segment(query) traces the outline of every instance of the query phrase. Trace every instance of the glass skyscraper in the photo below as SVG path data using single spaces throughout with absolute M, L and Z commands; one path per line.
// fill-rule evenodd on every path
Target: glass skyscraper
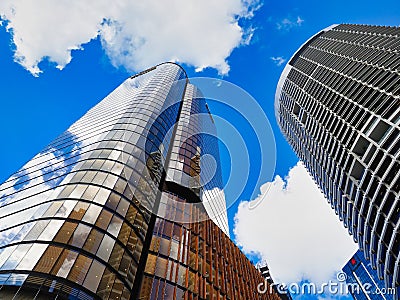
M 348 289 L 353 298 L 357 300 L 386 300 L 393 299 L 394 290 L 393 292 L 391 289 L 386 289 L 384 282 L 378 278 L 376 271 L 372 269 L 370 262 L 365 259 L 363 254 L 359 249 L 342 269 L 346 276 L 346 281 L 348 284 Z
M 343 24 L 332 26 L 320 32 L 308 40 L 292 57 L 283 71 L 276 90 L 275 108 L 277 119 L 282 131 L 294 150 L 305 165 L 337 214 L 357 242 L 365 257 L 377 271 L 379 278 L 384 279 L 388 287 L 398 287 L 400 283 L 400 202 L 399 198 L 400 184 L 400 126 L 400 27 L 391 27 Z
M 0 299 L 7 299 L 273 299 L 277 299 L 275 294 L 257 295 L 257 285 L 264 280 L 261 275 L 229 238 L 225 201 L 223 192 L 217 140 L 213 120 L 205 100 L 198 89 L 190 83 L 183 69 L 174 63 L 164 63 L 129 78 L 0 186 Z M 202 160 L 203 155 L 211 155 L 218 164 L 213 168 Z

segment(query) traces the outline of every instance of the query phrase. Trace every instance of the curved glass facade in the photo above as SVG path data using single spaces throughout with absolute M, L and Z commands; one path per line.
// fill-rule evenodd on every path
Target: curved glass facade
M 177 130 L 174 141 L 169 165 L 166 178 L 167 184 L 171 182 L 178 184 L 180 189 L 184 187 L 193 192 L 196 196 L 190 197 L 189 192 L 186 197 L 188 202 L 191 202 L 186 209 L 190 211 L 194 201 L 203 204 L 208 214 L 198 215 L 198 222 L 210 218 L 229 236 L 226 204 L 223 189 L 221 169 L 219 165 L 220 163 L 217 133 L 214 123 L 206 102 L 201 93 L 194 85 L 188 84 L 186 88 L 184 100 L 179 120 L 177 124 Z M 196 220 L 191 218 L 190 223 Z
M 307 168 L 350 233 L 381 278 L 385 279 L 387 286 L 400 287 L 400 203 L 399 199 L 400 189 L 400 62 L 399 58 L 400 44 L 400 27 L 390 27 L 344 24 L 331 27 L 317 34 L 299 49 L 286 66 L 278 85 L 276 96 L 276 110 L 278 122 L 285 136 Z
M 0 266 L 1 282 L 4 286 L 13 285 L 36 289 L 40 287 L 40 294 L 47 293 L 90 300 L 96 295 L 103 299 L 129 298 L 133 285 L 161 178 L 157 175 L 162 172 L 163 165 L 150 169 L 146 164 L 154 151 L 159 151 L 164 158 L 172 137 L 166 137 L 169 128 L 175 124 L 179 114 L 179 103 L 176 99 L 182 99 L 185 86 L 185 73 L 174 64 L 165 64 L 153 69 L 142 75 L 130 78 L 84 116 L 3 185 L 0 212 L 1 243 Z
M 203 299 L 198 290 L 192 290 L 188 263 L 189 247 L 190 227 L 195 213 L 177 221 L 176 205 L 188 202 L 198 203 L 193 209 L 202 210 L 206 220 L 209 215 L 201 207 L 202 195 L 206 189 L 222 188 L 218 154 L 215 142 L 209 151 L 201 132 L 202 122 L 191 119 L 189 126 L 181 127 L 182 119 L 192 111 L 202 111 L 206 105 L 204 99 L 198 100 L 188 93 L 193 90 L 182 68 L 175 64 L 165 63 L 149 69 L 130 78 L 92 109 L 9 179 L 0 186 L 0 299 L 150 299 L 151 295 L 143 291 L 156 280 L 166 282 L 176 288 L 171 295 L 166 290 L 155 299 Z M 173 265 L 178 275 L 174 277 L 160 271 L 147 272 L 155 255 L 182 266 L 182 271 Z M 201 169 L 208 169 L 201 162 L 201 154 L 213 152 L 217 163 L 217 171 L 209 182 L 203 184 Z M 217 237 L 224 236 L 224 241 L 233 248 L 233 243 L 212 221 L 208 220 L 203 223 L 212 225 Z M 159 243 L 165 245 L 169 237 L 168 252 L 163 248 L 155 249 L 156 237 L 160 237 Z M 169 232 L 164 225 L 165 234 L 159 231 L 161 224 L 172 224 L 173 233 Z M 174 180 L 170 182 L 166 173 L 175 165 Z M 250 269 L 250 264 L 236 247 L 234 251 Z M 205 288 L 211 291 L 215 287 L 214 282 L 205 280 Z M 254 283 L 261 278 L 255 270 L 250 270 Z M 175 176 L 180 172 L 189 175 L 189 182 Z M 191 134 L 193 126 L 200 128 L 198 136 Z M 221 297 L 229 293 L 216 288 Z M 203 235 L 203 245 L 212 245 Z M 185 267 L 188 278 L 181 282 Z M 184 162 L 181 170 L 173 162 Z M 183 134 L 187 129 L 190 133 L 186 138 Z M 224 223 L 216 220 L 222 228 Z M 193 252 L 205 256 L 203 252 Z M 238 283 L 246 284 L 243 279 Z M 158 285 L 155 291 L 161 291 Z

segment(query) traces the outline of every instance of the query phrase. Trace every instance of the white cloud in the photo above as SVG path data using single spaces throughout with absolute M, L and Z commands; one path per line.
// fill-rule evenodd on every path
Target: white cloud
M 278 281 L 287 283 L 296 282 L 306 279 L 316 283 L 320 283 L 330 279 L 343 266 L 356 250 L 356 246 L 347 232 L 306 170 L 303 164 L 299 163 L 290 170 L 288 175 L 284 180 L 277 175 L 273 182 L 261 186 L 261 194 L 254 201 L 243 201 L 239 206 L 235 219 L 235 226 L 234 230 L 236 241 L 245 252 L 259 255 L 261 259 L 267 261 L 274 279 Z
M 250 43 L 255 40 L 253 38 L 256 28 L 252 27 L 249 27 L 248 29 L 244 31 L 242 36 L 242 40 L 241 44 L 246 46 L 252 44 Z
M 284 57 L 279 56 L 277 57 L 271 57 L 271 60 L 278 66 L 280 66 L 286 62 L 286 59 L 282 58 Z
M 298 15 L 296 19 L 293 19 L 290 17 L 285 18 L 278 22 L 276 24 L 278 30 L 284 30 L 288 31 L 293 28 L 296 27 L 300 27 L 304 21 L 305 20 L 300 17 Z
M 142 1 L 122 0 L 118 1 L 96 0 L 89 1 L 45 0 L 30 1 L 26 0 L 1 0 L 0 5 L 0 15 L 12 35 L 15 46 L 15 60 L 33 74 L 37 76 L 41 71 L 38 65 L 45 58 L 55 63 L 57 68 L 62 69 L 72 60 L 71 50 L 82 49 L 82 45 L 98 37 L 111 61 L 117 67 L 122 66 L 131 71 L 138 71 L 164 61 L 175 61 L 192 65 L 200 70 L 207 67 L 213 67 L 223 74 L 229 72 L 229 66 L 226 60 L 233 49 L 243 44 L 249 44 L 253 30 L 240 27 L 237 21 L 241 18 L 252 18 L 254 10 L 260 7 L 260 0 L 221 0 L 216 2 L 212 0 L 197 1 L 193 0 L 182 0 L 160 1 L 154 0 Z

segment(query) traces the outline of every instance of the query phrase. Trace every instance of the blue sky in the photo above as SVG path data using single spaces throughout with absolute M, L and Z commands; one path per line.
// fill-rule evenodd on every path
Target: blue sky
M 23 8 L 32 4 L 15 1 L 15 16 L 9 13 L 8 0 L 0 5 L 0 14 L 4 21 L 0 31 L 1 107 L 0 130 L 4 146 L 0 148 L 0 182 L 6 179 L 130 75 L 154 64 L 158 58 L 175 57 L 182 61 L 189 77 L 203 76 L 224 79 L 239 86 L 251 94 L 262 108 L 269 119 L 275 138 L 277 158 L 274 175 L 285 178 L 298 160 L 279 131 L 275 119 L 273 108 L 276 85 L 286 62 L 304 41 L 320 30 L 337 23 L 352 23 L 400 26 L 400 4 L 395 0 L 371 1 L 264 1 L 253 6 L 258 8 L 251 15 L 243 13 L 238 24 L 247 33 L 237 40 L 237 31 L 227 27 L 218 14 L 214 23 L 212 10 L 226 12 L 218 5 L 211 7 L 209 12 L 197 9 L 199 24 L 173 27 L 169 33 L 161 27 L 153 30 L 133 27 L 141 24 L 126 25 L 126 16 L 120 15 L 122 21 L 115 26 L 115 22 L 100 19 L 102 35 L 97 37 L 84 32 L 96 31 L 96 25 L 71 17 L 66 25 L 72 31 L 67 33 L 56 23 L 67 15 L 53 8 Z M 172 43 L 167 47 L 156 47 L 158 52 L 140 51 L 144 34 L 138 41 L 133 38 L 134 48 L 122 44 L 124 52 L 112 45 L 122 41 L 118 37 L 111 38 L 115 28 L 136 33 L 141 30 L 146 31 L 147 37 L 152 34 L 153 40 L 182 39 L 180 35 L 193 34 L 199 38 L 216 35 L 216 39 L 198 46 L 185 48 L 185 53 Z M 243 223 L 248 214 L 237 214 L 245 219 L 234 222 L 240 201 L 236 201 L 228 211 L 232 237 L 247 250 L 248 255 L 254 259 L 263 258 L 267 259 L 271 251 L 251 242 L 246 246 L 247 241 L 234 231 L 235 226 L 243 226 L 237 230 L 244 230 Z M 259 192 L 260 184 L 255 185 L 258 170 L 250 172 L 250 184 L 238 200 L 252 200 Z M 242 121 L 237 116 L 227 114 L 222 107 L 210 104 L 212 111 L 240 127 Z M 261 175 L 261 183 L 272 182 L 277 186 L 281 181 L 267 173 Z M 244 133 L 248 149 L 258 149 L 257 141 Z M 293 278 L 309 279 L 310 270 L 301 270 L 301 265 L 296 271 L 298 276 Z M 152 24 L 153 14 L 142 16 L 143 25 Z M 279 264 L 274 263 L 279 278 L 292 278 L 279 270 Z M 71 52 L 72 60 L 68 62 L 64 55 L 68 49 L 82 48 Z M 304 177 L 303 172 L 294 170 L 291 178 Z M 194 13 L 188 5 L 184 4 L 188 14 Z M 300 200 L 308 194 L 307 191 L 297 196 Z M 253 164 L 257 165 L 259 158 L 254 156 Z M 345 263 L 346 256 L 336 260 Z M 281 246 L 288 247 L 294 245 L 289 242 Z M 231 11 L 240 11 L 232 4 Z M 255 245 L 254 253 L 250 252 L 251 245 Z M 62 65 L 63 70 L 56 69 L 57 64 Z M 40 61 L 34 69 L 35 58 Z M 290 216 L 286 214 L 287 222 L 291 222 Z M 221 1 L 222 5 L 228 6 L 227 1 Z M 87 20 L 94 17 L 88 12 Z M 225 166 L 224 175 L 230 172 Z M 42 73 L 33 75 L 40 68 Z M 274 228 L 265 230 L 267 235 Z M 348 253 L 350 245 L 342 253 Z M 164 22 L 175 22 L 167 18 Z M 71 39 L 77 43 L 69 45 Z M 54 21 L 54 28 L 48 26 Z M 69 35 L 77 35 L 68 40 Z M 75 10 L 70 16 L 76 16 Z M 5 30 L 8 23 L 10 30 Z M 284 194 L 284 186 L 280 191 Z

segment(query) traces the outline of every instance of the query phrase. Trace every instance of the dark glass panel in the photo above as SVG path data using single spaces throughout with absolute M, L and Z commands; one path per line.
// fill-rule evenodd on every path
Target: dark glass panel
M 34 271 L 39 272 L 46 273 L 50 273 L 51 270 L 56 262 L 62 251 L 62 248 L 53 246 L 49 246 L 44 253 L 34 268 Z
M 55 242 L 63 243 L 67 244 L 72 235 L 78 224 L 76 223 L 65 222 L 58 232 L 54 239 Z
M 94 229 L 92 229 L 87 239 L 83 248 L 87 251 L 94 253 L 96 252 L 103 238 L 104 234 Z
M 72 281 L 81 285 L 83 285 L 82 284 L 90 266 L 93 260 L 89 258 L 81 254 L 80 254 L 77 258 L 67 278 L 68 279 Z

